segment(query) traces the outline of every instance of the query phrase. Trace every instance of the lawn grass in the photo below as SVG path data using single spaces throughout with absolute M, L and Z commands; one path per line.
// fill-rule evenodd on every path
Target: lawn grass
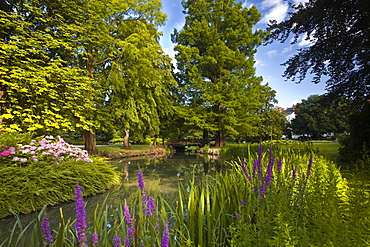
M 139 150 L 139 151 L 153 149 L 150 145 L 130 145 L 131 149 L 123 149 L 123 145 L 109 145 L 105 146 L 99 146 L 97 147 L 98 151 L 105 152 L 109 151 L 112 152 L 132 151 Z

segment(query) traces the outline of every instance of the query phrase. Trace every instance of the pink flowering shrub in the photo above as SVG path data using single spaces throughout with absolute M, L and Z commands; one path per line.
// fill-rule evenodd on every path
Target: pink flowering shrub
M 27 145 L 20 145 L 17 147 L 10 147 L 6 150 L 0 151 L 0 156 L 3 156 L 2 160 L 3 162 L 5 157 L 8 164 L 11 161 L 13 163 L 23 163 L 43 161 L 55 161 L 58 165 L 63 161 L 73 160 L 77 161 L 92 162 L 88 155 L 87 151 L 71 145 L 67 143 L 59 136 L 56 139 L 52 136 L 46 136 L 39 141 L 33 140 Z

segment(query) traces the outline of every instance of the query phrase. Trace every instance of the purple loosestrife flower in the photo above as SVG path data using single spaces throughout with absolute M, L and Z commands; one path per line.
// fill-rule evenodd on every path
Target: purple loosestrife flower
M 277 172 L 280 173 L 282 172 L 282 161 L 283 160 L 279 159 L 277 165 Z
M 98 242 L 98 234 L 94 233 L 92 235 L 92 246 L 96 246 L 96 245 Z
M 146 192 L 145 194 L 145 187 L 143 179 L 143 173 L 140 169 L 138 172 L 138 186 L 141 191 L 142 191 L 142 195 L 145 196 Z
M 236 213 L 235 214 L 235 218 L 238 220 L 240 220 L 240 215 Z
M 307 168 L 307 172 L 305 178 L 305 179 L 309 179 L 308 178 L 311 174 L 313 160 L 312 156 L 310 156 L 309 163 Z
M 296 170 L 297 169 L 293 168 L 292 173 L 292 180 L 296 180 Z
M 155 202 L 154 204 L 154 197 L 149 197 L 147 201 L 147 210 L 150 211 L 150 215 L 157 214 Z
M 271 164 L 273 167 L 274 162 L 273 153 L 273 151 L 271 147 L 269 149 L 269 153 L 270 157 L 269 164 Z
M 82 187 L 78 185 L 75 185 L 75 195 L 76 215 L 76 221 L 75 226 L 76 224 L 76 229 L 79 246 L 80 247 L 87 247 L 87 239 L 85 231 L 86 231 L 86 217 L 85 206 L 84 208 L 85 203 L 83 200 L 83 195 L 82 197 L 83 192 Z
M 264 199 L 266 190 L 265 191 L 266 187 L 266 186 L 264 182 L 261 184 L 260 196 L 260 200 L 263 200 Z
M 113 238 L 113 241 L 114 247 L 120 247 L 121 245 L 121 241 L 120 237 L 117 236 Z
M 130 247 L 130 242 L 133 240 L 135 232 L 134 227 L 133 229 L 132 224 L 127 230 L 127 234 L 124 242 L 126 247 Z
M 242 168 L 242 169 L 249 182 L 252 182 L 252 178 L 250 177 L 248 171 L 247 173 L 246 167 L 244 163 L 244 162 L 241 164 Z
M 169 231 L 169 223 L 170 222 L 166 221 L 163 232 L 161 244 L 161 247 L 168 247 L 169 245 L 170 236 Z
M 129 247 L 130 245 L 131 240 L 134 238 L 134 232 L 133 223 L 133 219 L 132 219 L 130 214 L 129 207 L 126 205 L 124 205 L 124 214 L 126 223 L 130 225 L 130 226 L 127 230 L 127 234 L 124 242 L 125 244 L 125 246 Z
M 259 146 L 258 158 L 261 162 L 262 161 L 262 157 L 263 149 L 262 145 Z
M 272 172 L 272 168 L 273 167 L 269 166 L 267 168 L 266 174 L 267 173 L 265 177 L 265 181 L 264 181 L 267 186 L 271 185 L 271 181 L 273 177 Z
M 41 226 L 42 236 L 45 240 L 44 245 L 54 244 L 53 237 L 50 232 L 50 227 L 49 223 L 48 218 L 42 218 L 41 222 Z
M 253 167 L 252 176 L 255 177 L 256 175 L 258 164 L 258 160 L 254 160 Z
M 129 207 L 126 205 L 124 205 L 124 212 L 125 220 L 127 224 L 132 224 L 132 219 L 130 214 Z

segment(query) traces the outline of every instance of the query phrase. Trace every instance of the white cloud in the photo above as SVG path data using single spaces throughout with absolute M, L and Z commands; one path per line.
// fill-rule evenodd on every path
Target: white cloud
M 298 46 L 309 46 L 313 45 L 316 41 L 316 39 L 312 37 L 312 33 L 310 39 L 307 39 L 307 35 L 305 33 L 304 36 L 303 34 L 301 38 L 300 36 L 300 42 L 299 40 Z
M 255 63 L 255 67 L 262 66 L 260 67 L 268 66 L 268 62 L 267 64 L 265 61 L 258 59 L 256 59 Z
M 269 58 L 272 58 L 276 56 L 277 54 L 277 50 L 271 50 L 266 53 L 267 54 Z
M 292 45 L 291 45 L 288 47 L 284 48 L 284 51 L 283 49 L 282 54 L 292 51 Z
M 162 48 L 164 53 L 168 55 L 171 59 L 173 65 L 176 67 L 176 61 L 175 56 L 176 52 L 174 50 L 174 45 L 173 45 L 169 48 Z
M 306 3 L 310 1 L 308 0 L 303 0 L 305 1 L 299 0 L 293 0 L 293 2 L 296 6 L 297 5 L 301 3 Z
M 265 0 L 261 3 L 262 9 L 268 9 L 266 13 L 263 17 L 261 21 L 263 23 L 269 23 L 270 20 L 275 20 L 279 22 L 283 21 L 287 15 L 288 11 L 288 4 L 286 1 L 280 0 Z
M 248 9 L 252 7 L 254 5 L 252 3 L 248 3 L 248 0 L 245 0 L 242 5 L 243 8 L 248 8 Z

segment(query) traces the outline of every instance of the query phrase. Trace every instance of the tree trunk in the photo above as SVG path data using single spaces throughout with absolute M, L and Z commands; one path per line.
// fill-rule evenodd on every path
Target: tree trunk
M 94 155 L 98 153 L 96 145 L 96 138 L 95 134 L 91 131 L 84 130 L 84 142 L 85 148 L 88 152 L 90 155 Z
M 129 139 L 129 131 L 130 130 L 126 129 L 123 131 L 125 132 L 124 143 L 123 149 L 132 149 L 130 148 Z
M 208 143 L 209 143 L 209 131 L 207 129 L 203 129 L 203 142 Z
M 222 147 L 226 145 L 225 137 L 224 136 L 223 131 L 219 130 L 221 131 L 217 131 L 216 134 L 215 147 Z
M 154 135 L 154 137 L 153 144 L 151 145 L 156 146 L 157 146 L 157 135 Z

